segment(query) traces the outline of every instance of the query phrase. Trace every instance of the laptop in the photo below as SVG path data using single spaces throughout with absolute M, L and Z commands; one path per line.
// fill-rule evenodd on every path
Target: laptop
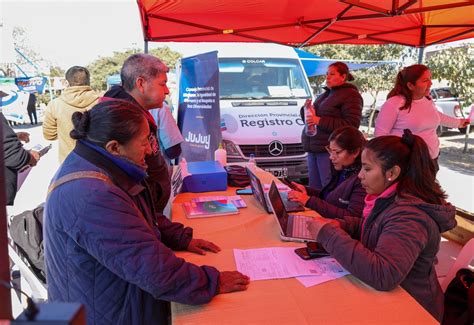
M 315 238 L 312 238 L 307 228 L 307 222 L 313 218 L 309 216 L 299 215 L 290 215 L 288 214 L 275 182 L 272 182 L 269 193 L 269 200 L 274 212 L 273 214 L 276 218 L 280 229 L 280 237 L 283 241 L 300 242 L 316 242 Z
M 268 193 L 264 192 L 262 184 L 260 180 L 251 170 L 247 168 L 247 173 L 250 179 L 250 183 L 254 197 L 262 206 L 268 213 L 272 213 L 272 210 L 268 196 Z M 305 207 L 301 203 L 288 200 L 288 192 L 281 192 L 280 195 L 284 203 L 286 211 L 291 212 L 297 212 L 304 211 Z

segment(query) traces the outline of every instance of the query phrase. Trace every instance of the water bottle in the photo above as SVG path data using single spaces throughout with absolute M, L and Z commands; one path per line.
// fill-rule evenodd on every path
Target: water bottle
M 227 153 L 225 149 L 224 150 L 221 142 L 219 145 L 219 147 L 214 153 L 214 157 L 215 161 L 218 161 L 223 167 L 226 166 L 227 162 Z
M 317 128 L 316 124 L 310 124 L 307 122 L 309 118 L 314 118 L 313 110 L 311 108 L 311 99 L 307 99 L 304 106 L 305 122 L 305 134 L 308 136 L 313 136 L 317 134 Z
M 256 169 L 256 162 L 254 154 L 250 154 L 249 159 L 247 166 L 248 167 L 250 171 L 254 172 Z

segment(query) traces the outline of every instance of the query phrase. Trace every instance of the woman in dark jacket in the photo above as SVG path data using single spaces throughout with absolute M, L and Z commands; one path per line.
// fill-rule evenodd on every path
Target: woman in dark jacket
M 366 142 L 366 140 L 361 132 L 352 126 L 347 126 L 336 129 L 329 137 L 329 144 L 326 148 L 333 167 L 332 177 L 330 182 L 320 191 L 292 182 L 299 190 L 289 192 L 288 199 L 297 201 L 314 210 L 326 218 L 342 218 L 345 216 L 361 217 L 364 204 L 364 200 L 366 192 L 357 176 L 361 168 L 361 153 Z
M 88 324 L 168 324 L 170 301 L 188 304 L 202 304 L 208 302 L 217 294 L 247 289 L 248 278 L 238 272 L 220 272 L 212 266 L 197 266 L 175 256 L 173 250 L 186 250 L 203 255 L 205 250 L 217 252 L 221 249 L 209 241 L 193 238 L 192 229 L 171 221 L 161 214 L 156 212 L 146 178 L 146 157 L 152 153 L 149 123 L 141 110 L 131 103 L 120 100 L 109 100 L 94 106 L 90 111 L 74 113 L 72 117 L 74 128 L 71 132 L 71 137 L 78 141 L 57 172 L 49 189 L 44 212 L 44 235 L 45 261 L 47 270 L 48 298 L 50 302 L 78 302 L 85 306 Z
M 435 165 L 430 156 L 426 143 L 418 136 L 412 134 L 410 130 L 405 129 L 402 137 L 394 136 L 382 136 L 370 140 L 362 152 L 362 167 L 359 177 L 367 194 L 362 218 L 346 217 L 342 219 L 331 220 L 318 217 L 313 218 L 307 225 L 312 236 L 351 274 L 378 290 L 389 291 L 401 286 L 438 320 L 442 321 L 443 311 L 443 294 L 436 274 L 435 263 L 440 243 L 441 233 L 451 229 L 456 225 L 455 216 L 455 207 L 445 201 L 446 196 L 436 179 Z
M 312 121 L 307 120 L 307 123 L 314 123 L 317 127 L 317 134 L 313 136 L 307 136 L 303 130 L 302 136 L 302 142 L 304 150 L 308 153 L 309 187 L 320 190 L 331 180 L 331 172 L 329 156 L 325 148 L 329 142 L 329 137 L 332 132 L 338 128 L 344 126 L 351 126 L 358 128 L 360 124 L 363 101 L 357 87 L 347 82 L 354 79 L 350 73 L 346 64 L 341 62 L 335 62 L 329 66 L 326 76 L 326 85 L 325 92 L 317 98 L 313 105 L 315 115 Z M 301 115 L 304 119 L 304 110 L 302 107 Z

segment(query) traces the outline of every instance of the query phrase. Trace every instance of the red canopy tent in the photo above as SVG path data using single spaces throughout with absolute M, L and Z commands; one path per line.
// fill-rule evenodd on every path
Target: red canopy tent
M 395 43 L 403 45 L 420 47 L 474 37 L 474 1 L 446 0 L 410 0 L 406 1 L 392 0 L 326 0 L 322 1 L 312 0 L 183 0 L 179 1 L 159 0 L 137 0 L 141 16 L 145 41 L 206 42 L 271 42 L 299 47 L 323 43 L 356 44 L 374 44 Z

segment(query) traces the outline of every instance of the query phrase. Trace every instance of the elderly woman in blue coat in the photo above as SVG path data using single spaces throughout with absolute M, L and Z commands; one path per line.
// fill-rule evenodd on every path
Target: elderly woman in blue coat
M 443 316 L 443 295 L 437 277 L 434 265 L 440 242 L 440 233 L 452 229 L 456 224 L 454 207 L 445 201 L 446 195 L 435 179 L 436 171 L 427 146 L 423 139 L 406 129 L 402 137 L 394 136 L 381 136 L 369 141 L 362 154 L 362 168 L 358 176 L 367 192 L 362 218 L 327 219 L 318 217 L 309 222 L 307 226 L 313 237 L 345 268 L 352 274 L 378 290 L 389 291 L 400 285 L 440 322 Z
M 149 138 L 150 132 L 144 113 L 132 104 L 124 101 L 112 100 L 101 103 L 85 113 L 76 112 L 73 116 L 74 128 L 70 136 L 79 141 L 63 163 L 53 179 L 45 206 L 44 241 L 49 301 L 57 302 L 79 302 L 85 306 L 88 324 L 166 324 L 169 319 L 169 302 L 174 301 L 186 304 L 200 304 L 208 302 L 217 294 L 246 289 L 249 279 L 238 272 L 220 272 L 212 266 L 197 266 L 175 256 L 172 250 L 186 250 L 202 254 L 206 251 L 219 252 L 219 247 L 208 241 L 193 238 L 192 229 L 170 221 L 164 216 L 155 212 L 146 178 L 146 167 L 145 156 L 151 153 Z

